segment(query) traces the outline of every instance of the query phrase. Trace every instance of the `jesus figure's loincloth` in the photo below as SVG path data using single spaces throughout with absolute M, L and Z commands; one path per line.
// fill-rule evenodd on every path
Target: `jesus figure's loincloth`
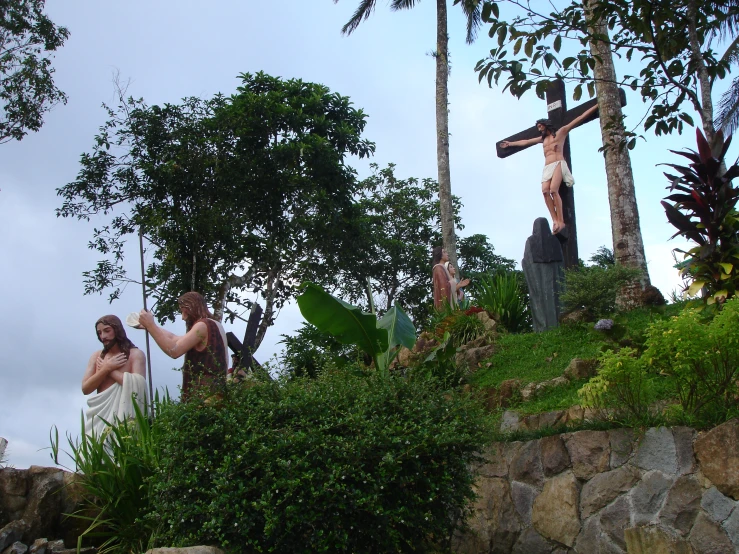
M 558 164 L 561 164 L 562 180 L 568 187 L 572 187 L 574 185 L 575 181 L 565 160 L 559 160 L 547 165 L 546 165 L 543 171 L 541 182 L 543 183 L 551 180 L 554 174 L 554 172 Z

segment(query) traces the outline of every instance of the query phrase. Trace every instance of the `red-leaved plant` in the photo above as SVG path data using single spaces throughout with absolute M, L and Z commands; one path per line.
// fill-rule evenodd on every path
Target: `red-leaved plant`
M 736 163 L 724 171 L 723 161 L 731 141 L 731 136 L 724 141 L 723 134 L 718 131 L 712 148 L 700 130 L 696 129 L 698 152 L 673 152 L 690 160 L 690 165 L 665 164 L 676 170 L 680 175 L 665 174 L 672 184 L 667 188 L 672 192 L 662 203 L 669 221 L 678 230 L 671 238 L 680 235 L 697 244 L 688 250 L 674 249 L 685 258 L 676 265 L 687 283 L 685 289 L 691 297 L 701 292 L 703 302 L 709 305 L 723 301 L 736 295 L 739 278 L 737 267 L 739 260 L 739 217 L 735 207 L 739 198 L 739 190 L 731 184 L 732 179 L 739 175 L 739 167 Z

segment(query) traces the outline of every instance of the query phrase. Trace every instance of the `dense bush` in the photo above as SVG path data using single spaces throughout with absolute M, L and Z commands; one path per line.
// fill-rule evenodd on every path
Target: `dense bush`
M 711 320 L 695 309 L 687 308 L 669 319 L 655 321 L 648 329 L 644 352 L 640 357 L 635 350 L 628 348 L 603 354 L 598 375 L 590 380 L 578 393 L 585 405 L 609 409 L 638 421 L 646 416 L 648 406 L 655 396 L 655 388 L 671 390 L 670 396 L 679 400 L 678 412 L 671 412 L 679 421 L 702 425 L 717 424 L 737 415 L 737 380 L 739 376 L 739 299 L 732 299 L 726 303 L 720 313 Z
M 475 305 L 482 307 L 498 316 L 500 322 L 506 330 L 513 333 L 531 331 L 531 317 L 527 293 L 521 289 L 516 272 L 498 272 L 498 273 L 481 278 L 475 283 L 472 291 L 475 301 Z
M 609 415 L 618 418 L 625 418 L 637 423 L 642 423 L 649 414 L 649 406 L 654 397 L 654 388 L 651 377 L 646 370 L 644 360 L 639 357 L 637 352 L 630 348 L 623 348 L 617 352 L 609 351 L 602 354 L 598 374 L 577 392 L 583 406 L 596 408 L 606 411 L 611 411 Z
M 364 373 L 357 369 L 322 373 L 314 380 L 294 379 L 231 387 L 217 403 L 195 401 L 166 409 L 158 421 L 163 433 L 161 469 L 154 477 L 153 514 L 167 544 L 219 544 L 233 552 L 421 552 L 447 544 L 453 530 L 461 521 L 473 492 L 470 465 L 486 438 L 486 419 L 480 406 L 469 397 L 440 389 L 428 380 L 381 377 L 375 372 Z
M 737 379 L 739 375 L 739 298 L 726 302 L 720 313 L 707 322 L 698 310 L 688 308 L 668 320 L 656 322 L 648 332 L 647 347 L 643 356 L 653 371 L 668 375 L 673 380 L 683 413 L 702 422 L 718 423 L 731 416 L 737 409 Z
M 612 314 L 616 309 L 616 301 L 618 290 L 640 275 L 640 270 L 616 264 L 611 266 L 581 266 L 565 271 L 565 291 L 560 297 L 566 312 L 582 309 L 586 310 L 591 316 L 597 318 Z
M 304 323 L 292 336 L 282 335 L 284 348 L 280 361 L 282 372 L 295 377 L 316 377 L 327 364 L 340 367 L 345 365 L 351 360 L 356 359 L 359 354 L 356 348 L 342 344 L 332 336 L 319 330 L 315 326 L 308 323 Z

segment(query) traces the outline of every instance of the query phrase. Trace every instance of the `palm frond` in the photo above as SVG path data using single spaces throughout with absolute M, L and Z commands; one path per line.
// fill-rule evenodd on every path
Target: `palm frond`
M 376 0 L 362 0 L 359 4 L 351 19 L 343 26 L 341 32 L 345 35 L 349 35 L 354 32 L 362 21 L 368 19 L 374 10 L 376 4 Z M 334 3 L 338 3 L 338 0 L 334 0 Z
M 727 91 L 723 94 L 719 102 L 718 111 L 717 115 L 715 119 L 716 127 L 721 129 L 727 135 L 733 134 L 739 127 L 739 76 L 733 80 L 731 85 Z
M 461 0 L 461 5 L 465 15 L 467 28 L 466 41 L 468 44 L 472 44 L 476 39 L 478 31 L 482 23 L 482 19 L 481 15 L 482 9 L 482 0 Z
M 416 4 L 419 0 L 391 0 L 390 6 L 391 10 L 395 11 L 399 10 L 408 9 L 412 9 Z
M 725 62 L 730 65 L 739 64 L 739 35 L 734 40 L 729 46 L 724 53 L 721 59 L 722 62 Z

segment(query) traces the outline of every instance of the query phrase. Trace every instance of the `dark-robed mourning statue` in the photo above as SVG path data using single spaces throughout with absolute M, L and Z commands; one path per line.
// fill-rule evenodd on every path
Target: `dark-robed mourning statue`
M 522 264 L 529 290 L 534 332 L 541 332 L 558 326 L 560 311 L 560 295 L 563 290 L 564 276 L 564 260 L 561 246 L 559 241 L 551 232 L 547 218 L 536 218 L 533 227 L 533 234 L 527 239 Z

